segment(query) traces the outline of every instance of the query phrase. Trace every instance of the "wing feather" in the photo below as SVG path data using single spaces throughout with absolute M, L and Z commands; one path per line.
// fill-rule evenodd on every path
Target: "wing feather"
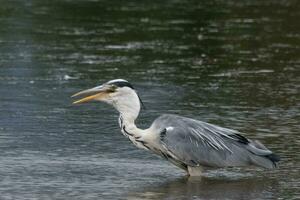
M 155 120 L 152 126 L 163 133 L 163 137 L 160 137 L 164 152 L 168 154 L 189 166 L 201 165 L 211 167 L 242 166 L 253 164 L 253 160 L 259 160 L 264 163 L 257 164 L 268 168 L 272 168 L 273 164 L 265 157 L 258 159 L 257 156 L 267 156 L 273 153 L 267 149 L 260 149 L 256 147 L 252 141 L 239 134 L 239 132 L 231 129 L 224 128 L 207 123 L 175 115 L 164 115 Z

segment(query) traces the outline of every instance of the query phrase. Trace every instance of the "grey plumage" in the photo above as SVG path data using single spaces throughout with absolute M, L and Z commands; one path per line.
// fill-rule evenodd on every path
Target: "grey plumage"
M 151 127 L 160 131 L 161 137 L 161 144 L 163 148 L 162 152 L 171 156 L 176 161 L 185 165 L 195 167 L 197 166 L 212 167 L 246 166 L 253 165 L 271 169 L 276 167 L 276 162 L 280 159 L 260 143 L 259 142 L 250 140 L 241 135 L 238 131 L 224 128 L 214 125 L 196 120 L 175 115 L 162 115 L 154 121 Z

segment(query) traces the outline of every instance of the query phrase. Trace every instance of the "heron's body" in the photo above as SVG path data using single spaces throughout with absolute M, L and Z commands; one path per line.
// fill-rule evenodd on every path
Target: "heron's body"
M 80 92 L 75 96 L 93 92 L 98 92 L 97 94 L 82 99 L 74 103 L 79 103 L 93 99 L 103 101 L 113 105 L 120 113 L 119 122 L 122 133 L 135 145 L 140 148 L 150 150 L 171 162 L 177 166 L 185 170 L 191 175 L 200 175 L 203 167 L 223 167 L 246 166 L 252 165 L 270 169 L 275 168 L 279 158 L 258 141 L 253 141 L 244 137 L 237 131 L 221 127 L 200 121 L 176 115 L 163 115 L 157 118 L 148 129 L 143 130 L 136 127 L 135 122 L 140 110 L 140 100 L 133 88 L 127 81 L 120 79 L 110 81 L 103 86 Z M 112 87 L 116 87 L 111 91 Z M 104 86 L 109 88 L 103 88 Z

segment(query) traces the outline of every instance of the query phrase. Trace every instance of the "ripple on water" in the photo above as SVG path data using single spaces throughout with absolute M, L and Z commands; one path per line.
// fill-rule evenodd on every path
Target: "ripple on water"
M 157 1 L 112 3 L 108 1 L 76 1 L 62 0 L 45 2 L 17 1 L 2 1 L 0 8 L 0 66 L 0 191 L 2 199 L 224 199 L 290 199 L 299 197 L 299 128 L 299 23 L 299 11 L 294 0 L 276 1 L 204 1 L 200 2 L 180 1 L 161 2 Z M 137 149 L 121 135 L 117 122 L 118 114 L 107 105 L 94 103 L 72 107 L 70 96 L 76 92 L 114 78 L 123 78 L 132 81 L 146 105 L 138 122 L 141 127 L 148 127 L 155 117 L 163 113 L 178 114 L 239 130 L 252 139 L 259 139 L 282 158 L 279 169 L 274 171 L 257 169 L 223 169 L 206 171 L 203 179 L 187 179 L 184 172 L 147 152 Z

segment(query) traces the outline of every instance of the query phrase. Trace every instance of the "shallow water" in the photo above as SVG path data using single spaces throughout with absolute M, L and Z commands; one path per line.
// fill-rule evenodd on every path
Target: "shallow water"
M 276 1 L 167 1 L 163 3 L 159 1 L 130 2 L 93 0 L 89 1 L 0 1 L 0 189 L 1 199 L 295 199 L 300 198 L 299 154 L 300 150 L 300 94 L 300 44 L 299 3 L 292 0 Z M 224 169 L 207 171 L 202 179 L 188 179 L 182 171 L 150 153 L 137 149 L 121 135 L 117 123 L 118 114 L 109 106 L 97 103 L 75 106 L 71 105 L 70 95 L 80 90 L 94 86 L 115 78 L 125 78 L 135 85 L 147 109 L 142 111 L 138 124 L 146 128 L 160 113 L 175 113 L 239 130 L 251 138 L 258 139 L 281 156 L 280 168 L 273 171 L 258 169 Z

